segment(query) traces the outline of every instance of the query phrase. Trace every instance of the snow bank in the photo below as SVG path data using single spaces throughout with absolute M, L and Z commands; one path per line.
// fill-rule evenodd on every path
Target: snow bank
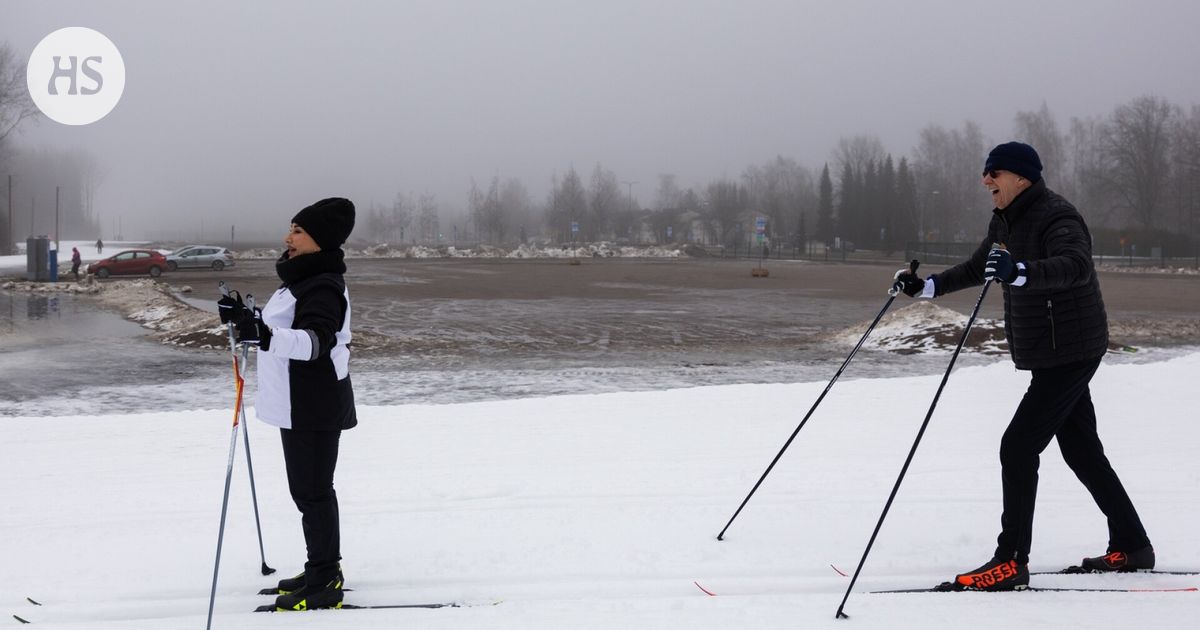
M 373 245 L 363 248 L 346 248 L 346 257 L 351 258 L 577 258 L 612 257 L 637 258 L 669 258 L 686 256 L 686 246 L 622 246 L 607 242 L 573 245 L 544 245 L 522 244 L 512 248 L 500 247 L 483 244 L 468 248 L 461 248 L 451 245 L 428 246 L 422 245 L 391 245 L 386 243 Z M 283 251 L 277 248 L 260 248 L 238 251 L 235 256 L 240 259 L 277 259 Z
M 954 310 L 939 306 L 928 300 L 920 300 L 885 315 L 865 342 L 863 348 L 906 354 L 951 351 L 957 346 L 967 319 L 964 315 Z M 1007 354 L 1007 347 L 1002 320 L 977 318 L 964 346 L 964 352 L 973 352 L 983 354 Z M 866 320 L 860 323 L 836 332 L 829 338 L 832 343 L 852 348 L 866 331 L 872 320 Z

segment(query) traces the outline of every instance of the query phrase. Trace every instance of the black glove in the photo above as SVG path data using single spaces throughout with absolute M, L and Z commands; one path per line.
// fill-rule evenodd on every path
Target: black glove
M 1009 284 L 1015 283 L 1022 275 L 1023 270 L 1013 259 L 1010 252 L 1000 247 L 995 247 L 990 252 L 986 262 L 984 276 L 985 282 L 994 280 Z
M 910 297 L 914 297 L 922 292 L 925 286 L 925 280 L 915 273 L 920 263 L 916 260 L 912 260 L 910 267 L 897 271 L 894 277 L 895 281 L 891 291 L 892 295 L 902 292 Z
M 262 320 L 262 310 L 256 307 L 252 313 L 246 308 L 247 315 L 236 324 L 236 341 L 243 344 L 259 346 L 262 350 L 269 350 L 270 342 L 272 335 L 270 328 Z
M 217 303 L 219 316 L 222 324 L 234 323 L 235 325 L 250 315 L 249 310 L 245 305 L 240 294 L 236 291 L 231 291 L 221 297 Z

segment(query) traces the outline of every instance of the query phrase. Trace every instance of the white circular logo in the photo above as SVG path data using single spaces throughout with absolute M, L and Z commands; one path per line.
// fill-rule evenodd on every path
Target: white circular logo
M 98 121 L 111 112 L 121 98 L 125 85 L 125 67 L 118 49 L 106 36 L 92 29 L 84 27 L 68 27 L 57 30 L 43 38 L 31 53 L 27 68 L 27 87 L 34 103 L 49 118 L 65 125 L 85 125 Z

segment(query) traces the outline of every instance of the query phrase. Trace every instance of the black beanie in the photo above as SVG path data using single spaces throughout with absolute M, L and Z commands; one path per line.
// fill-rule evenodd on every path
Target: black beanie
M 291 222 L 303 228 L 323 251 L 338 249 L 346 241 L 354 226 L 355 218 L 355 206 L 349 199 L 335 197 L 321 200 L 303 209 L 292 218 Z
M 990 152 L 985 163 L 984 171 L 993 170 L 1005 170 L 1011 172 L 1027 179 L 1032 183 L 1041 179 L 1042 164 L 1038 155 L 1032 146 L 1018 142 L 1008 142 L 997 146 Z

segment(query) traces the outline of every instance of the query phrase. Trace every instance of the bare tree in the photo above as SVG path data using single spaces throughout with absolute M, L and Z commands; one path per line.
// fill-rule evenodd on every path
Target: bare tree
M 980 219 L 975 214 L 987 199 L 980 182 L 980 176 L 987 151 L 981 129 L 977 123 L 967 120 L 961 130 L 948 130 L 934 124 L 921 130 L 912 165 L 918 185 L 917 200 L 921 204 L 924 228 L 934 240 L 949 241 L 965 235 L 969 225 L 971 234 L 977 232 Z
M 737 234 L 736 229 L 740 224 L 747 209 L 747 195 L 745 189 L 735 182 L 726 180 L 722 180 L 708 184 L 705 202 L 706 218 L 712 230 L 721 244 L 732 245 Z
M 7 44 L 0 44 L 0 166 L 6 166 L 10 159 L 8 137 L 17 130 L 23 121 L 36 118 L 39 112 L 30 98 L 26 87 L 25 64 L 21 63 Z M 9 225 L 7 214 L 0 224 L 0 253 L 10 254 L 16 231 L 15 226 Z M 6 197 L 12 192 L 7 190 L 8 178 L 4 177 L 2 182 L 5 188 L 4 192 Z M 13 166 L 3 169 L 10 175 L 13 171 Z
M 1174 207 L 1175 231 L 1190 236 L 1193 249 L 1200 245 L 1200 231 L 1200 106 L 1194 105 L 1188 115 L 1180 115 L 1173 126 L 1171 148 L 1171 161 L 1175 167 L 1172 173 L 1170 189 L 1171 203 Z
M 438 242 L 441 236 L 438 204 L 434 195 L 430 194 L 424 194 L 419 197 L 417 208 L 418 220 L 419 238 L 427 242 Z
M 25 64 L 21 63 L 11 48 L 6 44 L 0 44 L 0 157 L 2 157 L 6 139 L 17 129 L 24 120 L 36 118 L 40 112 L 29 96 L 26 81 Z
M 815 205 L 815 192 L 811 173 L 793 159 L 777 155 L 775 159 L 761 166 L 755 165 L 748 167 L 743 175 L 750 207 L 762 213 L 769 219 L 770 237 L 774 239 L 794 235 L 799 223 L 800 214 Z
M 405 232 L 411 224 L 414 209 L 414 205 L 411 194 L 404 194 L 398 192 L 393 200 L 390 219 L 387 232 L 390 241 L 402 243 L 406 236 Z
M 415 204 L 410 193 L 397 192 L 390 208 L 382 205 L 371 204 L 367 212 L 368 239 L 378 243 L 401 244 L 406 238 L 406 230 L 411 223 Z
M 1038 111 L 1019 111 L 1014 118 L 1014 139 L 1028 143 L 1036 149 L 1043 165 L 1043 171 L 1054 184 L 1054 189 L 1070 198 L 1074 198 L 1075 186 L 1070 177 L 1066 162 L 1068 157 L 1066 137 L 1060 131 L 1053 115 L 1044 101 Z
M 593 171 L 589 192 L 589 224 L 583 231 L 587 239 L 594 241 L 607 237 L 611 232 L 615 215 L 620 209 L 624 205 L 617 177 L 612 171 L 605 170 L 598 162 Z
M 893 213 L 895 219 L 892 224 L 895 232 L 895 244 L 898 246 L 914 237 L 923 242 L 924 238 L 922 231 L 922 218 L 917 202 L 916 183 L 906 158 L 902 157 L 897 168 L 896 181 L 896 200 Z
M 480 239 L 495 244 L 503 243 L 506 237 L 509 226 L 500 197 L 500 185 L 498 176 L 494 176 L 486 193 L 481 192 L 472 179 L 469 197 L 469 213 Z
M 1112 116 L 1111 133 L 1106 139 L 1107 154 L 1112 158 L 1110 178 L 1131 218 L 1147 228 L 1153 228 L 1160 217 L 1170 169 L 1170 128 L 1175 109 L 1170 103 L 1157 97 L 1143 96 L 1117 108 Z
M 97 192 L 107 176 L 107 171 L 101 168 L 92 154 L 83 154 L 80 158 L 81 182 L 82 191 L 83 211 L 85 217 L 89 222 L 95 220 L 95 212 L 94 203 Z
M 587 210 L 586 192 L 576 171 L 571 167 L 561 180 L 556 176 L 552 176 L 552 185 L 547 202 L 547 224 L 552 234 L 561 242 L 565 242 L 574 238 L 571 229 L 572 222 L 578 222 L 585 219 Z
M 1115 185 L 1110 176 L 1111 169 L 1110 158 L 1106 150 L 1107 138 L 1111 132 L 1108 124 L 1100 118 L 1094 117 L 1083 119 L 1073 117 L 1066 137 L 1067 159 L 1070 179 L 1076 182 L 1077 188 L 1071 200 L 1088 219 L 1090 223 L 1112 227 L 1122 223 L 1118 216 L 1118 206 Z
M 869 135 L 859 135 L 848 138 L 843 137 L 839 139 L 838 146 L 834 151 L 833 157 L 838 166 L 838 171 L 844 171 L 845 167 L 849 166 L 852 172 L 859 176 L 864 173 L 869 163 L 882 161 L 886 153 L 883 145 L 877 136 Z
M 654 205 L 655 209 L 675 208 L 679 207 L 683 194 L 677 182 L 677 178 L 675 174 L 662 173 L 658 175 L 658 187 L 656 193 Z

